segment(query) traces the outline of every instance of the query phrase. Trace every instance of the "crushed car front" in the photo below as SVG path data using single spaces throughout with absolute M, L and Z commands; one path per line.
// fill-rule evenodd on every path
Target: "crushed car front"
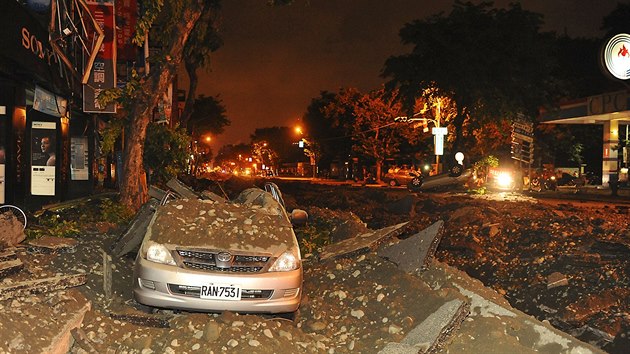
M 255 187 L 243 192 L 235 202 L 200 200 L 176 200 L 158 208 L 151 222 L 136 260 L 134 272 L 134 298 L 140 303 L 150 306 L 200 311 L 225 311 L 275 313 L 294 312 L 300 305 L 303 278 L 300 251 L 291 224 L 283 207 L 268 193 Z

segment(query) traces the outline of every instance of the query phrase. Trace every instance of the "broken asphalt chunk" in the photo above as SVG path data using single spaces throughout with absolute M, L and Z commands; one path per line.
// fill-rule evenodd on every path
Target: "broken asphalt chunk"
M 0 246 L 14 246 L 22 242 L 26 237 L 24 230 L 24 225 L 19 221 L 17 217 L 11 213 L 6 213 L 0 214 Z
M 0 253 L 0 262 L 8 261 L 9 260 L 13 260 L 17 259 L 17 254 L 15 253 L 16 249 L 14 248 L 6 248 L 8 249 L 1 250 Z
M 4 278 L 17 273 L 22 269 L 24 265 L 20 259 L 16 259 L 12 260 L 9 260 L 1 262 L 0 263 L 0 279 Z
M 78 327 L 71 330 L 71 333 L 74 340 L 78 345 L 82 349 L 88 353 L 93 354 L 98 354 L 100 351 L 96 350 L 90 341 L 87 337 L 86 333 L 79 327 Z
M 399 343 L 388 343 L 378 354 L 434 353 L 440 348 L 451 333 L 457 330 L 464 319 L 468 316 L 470 309 L 470 303 L 458 299 L 454 299 L 444 304 L 408 333 L 406 337 Z
M 177 179 L 173 178 L 167 182 L 167 186 L 173 191 L 177 193 L 180 196 L 185 199 L 198 199 L 199 195 L 192 189 Z
M 111 245 L 111 255 L 114 257 L 120 257 L 131 252 L 140 247 L 150 222 L 154 215 L 159 203 L 156 199 L 151 199 L 142 206 L 127 228 L 115 242 Z
M 547 279 L 547 289 L 549 289 L 561 286 L 565 286 L 569 285 L 567 277 L 563 274 L 558 272 L 554 272 L 548 276 Z
M 40 238 L 29 241 L 28 244 L 27 251 L 34 254 L 39 253 L 47 254 L 56 253 L 75 253 L 78 241 L 70 238 L 66 238 L 49 236 L 45 236 Z
M 91 303 L 78 289 L 70 289 L 66 291 L 59 291 L 40 297 L 30 298 L 22 302 L 18 301 L 11 301 L 17 306 L 5 306 L 0 314 L 0 322 L 2 326 L 0 333 L 0 352 L 5 353 L 69 353 L 72 345 L 71 330 L 81 326 L 85 315 L 91 309 Z
M 374 231 L 364 233 L 354 237 L 328 246 L 320 254 L 319 259 L 322 260 L 350 257 L 374 250 L 383 243 L 398 235 L 403 232 L 403 227 L 409 223 L 407 222 L 402 223 L 387 227 Z
M 381 247 L 377 253 L 380 257 L 388 259 L 399 266 L 404 271 L 410 273 L 416 273 L 428 269 L 430 263 L 434 255 L 442 236 L 444 228 L 444 222 L 441 220 L 436 222 L 432 225 L 414 235 L 397 243 Z
M 57 290 L 79 286 L 85 284 L 86 280 L 86 274 L 76 274 L 74 275 L 66 275 L 18 282 L 5 285 L 5 284 L 0 285 L 0 300 L 22 297 L 34 294 L 47 293 Z

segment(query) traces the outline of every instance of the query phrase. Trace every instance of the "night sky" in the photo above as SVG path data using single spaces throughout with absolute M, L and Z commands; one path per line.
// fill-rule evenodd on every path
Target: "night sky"
M 441 12 L 450 13 L 453 1 L 436 0 L 296 0 L 292 5 L 272 8 L 266 5 L 266 0 L 224 0 L 223 4 L 221 32 L 225 45 L 212 55 L 211 72 L 202 72 L 198 94 L 213 95 L 220 94 L 232 123 L 223 134 L 213 140 L 212 147 L 216 153 L 223 144 L 247 143 L 255 128 L 275 126 L 295 126 L 305 111 L 311 100 L 324 90 L 336 92 L 340 87 L 356 87 L 365 92 L 377 88 L 385 81 L 379 75 L 388 56 L 401 54 L 409 51 L 400 44 L 398 32 L 405 23 Z M 551 30 L 574 37 L 601 37 L 601 19 L 616 7 L 618 0 L 521 0 L 524 9 L 544 14 L 545 30 Z M 181 75 L 180 87 L 187 88 L 185 75 Z M 506 4 L 510 1 L 495 1 L 496 6 Z

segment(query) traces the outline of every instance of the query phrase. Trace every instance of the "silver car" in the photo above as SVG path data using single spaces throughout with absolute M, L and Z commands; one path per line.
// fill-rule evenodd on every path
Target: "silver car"
M 158 207 L 151 221 L 136 259 L 134 270 L 134 298 L 139 303 L 155 307 L 214 312 L 226 310 L 240 312 L 271 313 L 285 313 L 297 311 L 302 295 L 303 275 L 300 250 L 290 219 L 284 208 L 282 198 L 277 186 L 270 184 L 269 192 L 256 188 L 244 190 L 234 202 L 193 199 L 178 199 Z M 291 214 L 306 215 L 300 209 Z

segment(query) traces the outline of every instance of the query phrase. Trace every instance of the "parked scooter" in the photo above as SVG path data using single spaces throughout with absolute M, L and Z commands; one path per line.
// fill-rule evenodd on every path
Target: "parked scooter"
M 424 178 L 421 170 L 413 170 L 408 174 L 413 177 L 411 181 L 407 184 L 408 189 L 412 192 L 416 192 L 420 191 L 420 189 L 423 183 L 423 178 Z

